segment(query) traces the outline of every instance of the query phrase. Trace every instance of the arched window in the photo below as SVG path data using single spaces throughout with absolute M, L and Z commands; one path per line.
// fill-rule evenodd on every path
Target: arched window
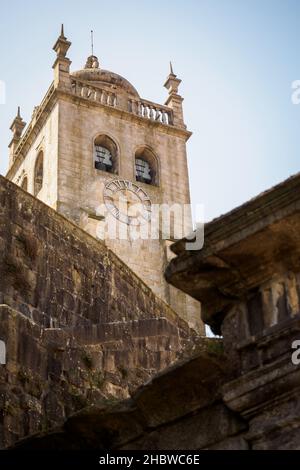
M 157 159 L 153 152 L 147 147 L 143 147 L 136 152 L 135 157 L 135 175 L 136 181 L 148 184 L 158 185 L 158 170 Z
M 117 162 L 118 164 L 117 157 L 118 153 L 117 146 L 113 140 L 109 137 L 105 135 L 101 135 L 96 138 L 94 142 L 94 165 L 97 170 L 105 171 L 111 173 L 118 173 Z
M 21 188 L 26 191 L 28 190 L 28 180 L 27 176 L 24 176 L 21 184 Z
M 35 165 L 34 174 L 34 194 L 36 197 L 40 191 L 43 185 L 43 153 L 44 152 L 40 151 L 37 157 Z
M 146 160 L 140 158 L 136 158 L 135 162 L 136 168 L 136 180 L 142 182 L 150 184 L 152 183 L 152 173 L 151 168 L 149 164 Z

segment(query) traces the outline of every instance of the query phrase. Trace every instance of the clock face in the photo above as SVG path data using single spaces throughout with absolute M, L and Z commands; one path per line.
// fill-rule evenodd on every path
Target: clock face
M 151 217 L 151 200 L 145 191 L 136 184 L 126 180 L 116 179 L 110 181 L 105 185 L 103 195 L 105 204 L 110 213 L 120 221 L 129 225 L 139 225 L 150 221 Z

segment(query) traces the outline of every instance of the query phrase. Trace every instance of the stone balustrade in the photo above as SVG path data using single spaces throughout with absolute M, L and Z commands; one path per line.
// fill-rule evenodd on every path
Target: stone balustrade
M 128 111 L 139 116 L 155 121 L 162 123 L 162 124 L 173 125 L 173 116 L 172 111 L 170 108 L 160 105 L 154 103 L 146 100 L 138 100 L 130 99 L 128 102 Z
M 168 125 L 173 125 L 173 111 L 168 107 L 144 100 L 129 99 L 127 111 L 141 117 Z M 117 97 L 116 93 L 103 89 L 99 88 L 78 80 L 72 80 L 72 90 L 75 95 L 94 101 L 107 106 L 118 107 L 123 108 Z
M 104 105 L 115 107 L 117 106 L 117 95 L 113 92 L 96 87 L 90 85 L 75 79 L 72 83 L 72 89 L 74 94 L 78 96 L 98 102 Z

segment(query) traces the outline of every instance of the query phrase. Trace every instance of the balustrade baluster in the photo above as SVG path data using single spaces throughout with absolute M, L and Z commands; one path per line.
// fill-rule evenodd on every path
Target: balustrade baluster
M 128 99 L 127 104 L 127 109 L 130 113 L 168 125 L 173 125 L 173 117 L 172 110 L 168 110 L 168 108 L 161 108 L 154 103 L 132 99 Z M 115 107 L 117 107 L 118 97 L 116 93 L 95 87 L 90 86 L 81 82 L 73 81 L 71 85 L 72 87 L 72 93 L 83 98 L 94 100 L 104 105 Z
M 107 102 L 107 92 L 104 90 L 102 90 L 101 101 L 102 104 L 106 104 Z
M 159 121 L 161 121 L 160 116 L 160 110 L 157 108 L 153 109 L 155 110 L 155 121 L 161 122 Z
M 147 105 L 143 103 L 143 116 L 146 118 L 148 118 L 149 109 Z
M 149 118 L 152 120 L 154 120 L 154 108 L 151 106 L 149 106 Z

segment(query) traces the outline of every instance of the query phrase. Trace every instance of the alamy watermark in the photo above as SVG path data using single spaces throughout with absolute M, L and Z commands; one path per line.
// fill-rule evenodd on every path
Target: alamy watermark
M 117 200 L 108 199 L 104 204 L 100 204 L 96 209 L 94 216 L 89 213 L 87 217 L 96 219 L 95 234 L 98 239 L 121 240 L 166 240 L 174 242 L 178 240 L 184 239 L 184 245 L 186 250 L 193 251 L 202 249 L 204 242 L 204 209 L 202 204 L 194 206 L 194 213 L 197 223 L 193 228 L 192 221 L 192 209 L 190 204 L 152 204 L 146 200 L 137 203 L 121 197 Z
M 0 104 L 5 104 L 6 100 L 6 89 L 5 82 L 1 80 L 0 81 Z
M 0 365 L 5 365 L 6 363 L 6 346 L 4 341 L 2 340 L 0 340 Z
M 293 364 L 296 365 L 300 365 L 300 340 L 294 340 L 292 344 L 292 348 L 294 351 L 292 354 L 291 359 Z
M 297 105 L 299 105 L 300 103 L 300 80 L 294 80 L 291 85 L 292 92 L 291 95 L 291 100 L 292 104 Z

